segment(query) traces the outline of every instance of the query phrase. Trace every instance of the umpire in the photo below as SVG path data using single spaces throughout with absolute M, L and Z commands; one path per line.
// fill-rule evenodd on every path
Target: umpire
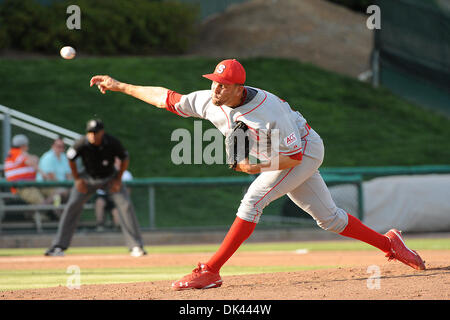
M 125 187 L 122 183 L 121 178 L 129 163 L 128 153 L 119 140 L 105 132 L 103 122 L 98 119 L 88 121 L 86 129 L 86 135 L 79 139 L 67 152 L 67 156 L 74 180 L 74 185 L 71 190 L 70 196 L 60 220 L 57 233 L 50 248 L 46 251 L 45 256 L 63 256 L 65 251 L 69 246 L 85 203 L 99 188 L 111 191 L 111 196 L 118 210 L 121 229 L 132 256 L 138 257 L 146 254 L 144 249 L 139 227 L 131 201 Z M 84 167 L 79 173 L 75 160 L 80 156 Z M 115 156 L 121 160 L 121 165 L 118 172 L 114 167 Z

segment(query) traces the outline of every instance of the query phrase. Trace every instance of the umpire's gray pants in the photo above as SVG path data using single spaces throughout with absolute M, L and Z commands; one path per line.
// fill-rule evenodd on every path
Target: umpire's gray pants
M 60 219 L 57 233 L 52 243 L 52 247 L 59 247 L 64 250 L 68 248 L 70 244 L 85 203 L 94 194 L 97 189 L 101 188 L 107 190 L 114 176 L 102 179 L 95 179 L 84 176 L 88 189 L 87 193 L 80 193 L 73 185 L 68 201 Z M 141 236 L 138 222 L 135 214 L 133 205 L 130 199 L 127 191 L 124 185 L 122 184 L 119 192 L 110 194 L 119 212 L 119 218 L 122 232 L 124 236 L 126 244 L 130 249 L 136 246 L 143 247 L 143 242 Z

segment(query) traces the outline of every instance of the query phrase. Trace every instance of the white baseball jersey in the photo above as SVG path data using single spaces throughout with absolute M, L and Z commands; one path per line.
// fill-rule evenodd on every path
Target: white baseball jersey
M 174 109 L 181 117 L 194 117 L 208 120 L 224 135 L 232 129 L 237 121 L 243 121 L 250 129 L 256 139 L 266 139 L 265 135 L 275 129 L 279 130 L 279 153 L 287 156 L 296 154 L 300 152 L 313 158 L 320 158 L 324 155 L 322 149 L 316 145 L 321 143 L 321 138 L 307 123 L 305 119 L 298 111 L 294 111 L 287 102 L 268 92 L 260 89 L 249 87 L 245 87 L 250 91 L 257 94 L 251 100 L 238 107 L 232 108 L 225 105 L 217 106 L 212 103 L 211 94 L 211 90 L 205 90 L 197 91 L 182 96 L 179 102 L 174 105 Z M 263 161 L 267 158 L 264 154 L 251 154 Z
M 321 228 L 338 233 L 343 231 L 348 222 L 347 213 L 342 209 L 337 207 L 332 198 L 329 191 L 318 170 L 323 161 L 324 153 L 324 146 L 321 138 L 307 123 L 305 119 L 299 112 L 292 110 L 287 102 L 268 92 L 257 88 L 247 87 L 247 98 L 241 106 L 233 108 L 223 105 L 218 107 L 211 102 L 211 90 L 197 91 L 181 97 L 171 110 L 183 117 L 195 117 L 211 121 L 224 135 L 235 126 L 237 121 L 242 121 L 255 133 L 260 135 L 274 129 L 279 130 L 279 153 L 288 156 L 302 152 L 304 156 L 300 164 L 292 168 L 262 172 L 252 183 L 243 198 L 236 214 L 242 219 L 254 223 L 258 223 L 265 207 L 273 201 L 285 195 L 314 218 Z M 257 157 L 263 161 L 265 157 Z

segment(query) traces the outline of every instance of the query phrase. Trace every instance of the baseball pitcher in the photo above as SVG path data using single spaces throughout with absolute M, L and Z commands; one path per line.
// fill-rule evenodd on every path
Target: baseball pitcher
M 152 86 L 139 86 L 120 82 L 106 75 L 98 75 L 91 78 L 90 86 L 96 85 L 103 95 L 107 90 L 122 92 L 183 117 L 193 117 L 208 120 L 225 135 L 227 154 L 232 154 L 229 165 L 233 170 L 258 175 L 243 198 L 237 212 L 235 220 L 218 250 L 206 263 L 200 263 L 191 273 L 171 285 L 174 290 L 215 288 L 223 285 L 219 272 L 224 264 L 253 232 L 266 206 L 286 194 L 294 203 L 312 216 L 321 228 L 344 236 L 363 241 L 383 251 L 390 260 L 396 259 L 418 270 L 426 269 L 424 263 L 416 252 L 407 248 L 402 239 L 401 232 L 393 228 L 385 234 L 378 233 L 366 226 L 358 219 L 336 206 L 325 183 L 318 170 L 324 158 L 324 144 L 317 132 L 311 128 L 302 114 L 292 109 L 288 102 L 265 90 L 245 85 L 246 75 L 244 67 L 236 59 L 228 59 L 220 62 L 216 67 L 214 73 L 202 75 L 212 81 L 211 90 L 202 90 L 183 95 L 167 88 Z M 255 149 L 255 141 L 261 142 L 270 148 Z M 245 135 L 243 139 L 233 139 L 238 130 Z M 245 141 L 235 148 L 236 140 Z M 259 161 L 250 161 L 251 156 L 257 157 Z

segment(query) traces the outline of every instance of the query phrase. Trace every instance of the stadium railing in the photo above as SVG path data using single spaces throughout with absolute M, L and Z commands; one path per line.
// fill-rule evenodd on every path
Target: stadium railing
M 247 186 L 251 184 L 255 178 L 254 176 L 245 176 L 241 177 L 171 177 L 137 178 L 123 183 L 128 187 L 135 188 L 148 188 L 148 219 L 149 223 L 147 228 L 151 230 L 156 230 L 156 209 L 155 205 L 156 199 L 156 188 L 161 187 L 173 186 L 180 187 L 202 187 L 206 186 L 210 187 L 217 186 Z M 39 216 L 39 211 L 60 209 L 64 209 L 65 203 L 56 207 L 51 204 L 47 205 L 24 204 L 11 204 L 5 203 L 4 199 L 15 196 L 2 191 L 0 198 L 0 232 L 2 227 L 2 220 L 8 212 L 35 212 L 35 217 L 36 231 L 41 232 L 45 223 L 40 221 Z M 323 177 L 327 184 L 351 183 L 356 185 L 358 189 L 359 217 L 363 217 L 363 208 L 362 175 L 356 175 L 324 174 Z M 12 187 L 35 187 L 39 188 L 62 187 L 73 187 L 73 181 L 22 181 L 10 182 L 3 179 L 0 182 L 0 189 L 7 190 Z M 92 209 L 92 205 L 88 207 Z
M 322 173 L 344 175 L 353 174 L 361 174 L 364 178 L 373 177 L 399 175 L 407 175 L 430 174 L 441 174 L 450 173 L 450 165 L 424 165 L 420 166 L 394 166 L 372 167 L 335 167 L 321 168 L 320 170 Z
M 364 214 L 364 203 L 363 182 L 370 178 L 382 176 L 403 175 L 432 174 L 441 174 L 450 173 L 450 165 L 427 165 L 423 166 L 413 166 L 367 167 L 345 167 L 323 168 L 320 171 L 325 181 L 329 186 L 341 184 L 353 184 L 357 189 L 357 199 L 358 217 L 363 220 Z M 142 227 L 146 229 L 153 230 L 158 229 L 156 222 L 157 213 L 155 204 L 157 200 L 156 194 L 159 187 L 212 187 L 239 186 L 248 187 L 257 176 L 241 176 L 237 177 L 166 177 L 136 178 L 130 181 L 124 182 L 127 187 L 148 189 L 146 197 L 148 212 L 138 212 L 147 216 L 147 224 Z M 52 181 L 34 182 L 9 182 L 0 178 L 0 190 L 4 190 L 0 194 L 0 231 L 2 226 L 2 221 L 6 214 L 10 212 L 30 211 L 35 212 L 45 210 L 56 209 L 51 205 L 11 204 L 5 203 L 4 199 L 12 195 L 5 191 L 12 187 L 19 187 L 34 186 L 39 188 L 58 187 L 72 187 L 73 181 L 56 182 Z M 36 221 L 36 230 L 41 231 L 45 223 L 41 223 L 39 227 Z M 63 209 L 65 205 L 61 204 L 57 209 Z M 87 208 L 92 209 L 92 202 Z

